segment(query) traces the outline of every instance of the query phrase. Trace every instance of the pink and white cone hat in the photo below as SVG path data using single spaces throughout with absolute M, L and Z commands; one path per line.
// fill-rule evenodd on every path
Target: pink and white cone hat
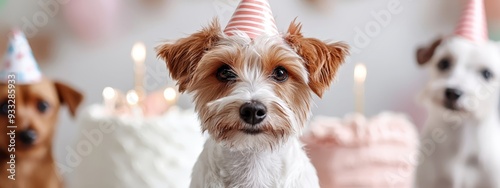
M 0 82 L 6 83 L 14 78 L 9 77 L 10 74 L 16 74 L 14 79 L 16 84 L 29 84 L 37 82 L 41 80 L 42 76 L 36 61 L 34 57 L 30 46 L 24 34 L 18 29 L 14 29 L 10 32 L 8 48 L 3 60 L 0 65 Z
M 237 35 L 241 33 L 245 33 L 249 37 L 253 39 L 259 36 L 267 35 L 270 36 L 279 34 L 275 22 L 274 17 L 269 4 L 268 0 L 242 0 L 236 9 L 224 31 L 227 36 Z
M 485 11 L 484 2 L 483 0 L 469 0 L 466 6 L 459 24 L 456 29 L 455 35 L 463 37 L 473 42 L 484 42 L 488 40 L 488 35 L 486 19 Z

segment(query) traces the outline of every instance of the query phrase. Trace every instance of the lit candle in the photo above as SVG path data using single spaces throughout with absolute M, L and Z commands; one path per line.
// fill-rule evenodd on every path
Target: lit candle
M 355 66 L 354 73 L 354 80 L 355 84 L 354 88 L 355 96 L 355 104 L 356 112 L 363 114 L 364 112 L 364 83 L 366 78 L 367 72 L 366 66 L 364 64 L 360 63 Z
M 139 104 L 140 100 L 137 91 L 133 90 L 129 90 L 131 91 L 128 91 L 125 97 L 131 111 L 132 115 L 137 117 L 138 116 L 142 116 L 142 111 Z
M 138 43 L 135 43 L 132 49 L 131 55 L 134 61 L 135 69 L 134 67 L 135 77 L 135 87 L 134 89 L 137 95 L 138 99 L 137 103 L 140 103 L 145 96 L 145 91 L 143 86 L 145 69 L 144 70 L 144 66 L 146 55 L 146 49 L 144 43 L 140 42 L 136 42 Z
M 167 103 L 169 106 L 175 104 L 175 101 L 177 97 L 177 93 L 175 89 L 171 87 L 169 87 L 165 89 L 163 93 L 164 98 L 167 102 Z
M 130 106 L 134 106 L 138 104 L 139 100 L 139 98 L 138 94 L 135 90 L 131 90 L 127 92 L 126 96 L 126 100 L 127 102 Z
M 115 112 L 116 100 L 116 92 L 113 88 L 109 87 L 105 87 L 103 90 L 102 94 L 104 101 L 104 105 L 107 112 L 112 114 Z

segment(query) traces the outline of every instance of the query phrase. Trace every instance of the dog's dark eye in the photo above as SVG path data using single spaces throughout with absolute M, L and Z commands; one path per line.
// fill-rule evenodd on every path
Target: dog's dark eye
M 283 67 L 280 66 L 275 69 L 274 69 L 272 77 L 274 77 L 272 78 L 279 82 L 283 82 L 287 80 L 288 78 L 288 74 L 287 70 Z
M 441 71 L 445 71 L 449 69 L 451 65 L 450 60 L 449 58 L 445 58 L 443 59 L 437 64 L 437 68 Z
M 37 108 L 39 112 L 43 113 L 47 111 L 50 106 L 49 105 L 46 101 L 39 101 L 37 104 Z
M 493 75 L 490 70 L 486 69 L 482 69 L 484 70 L 481 70 L 481 74 L 484 79 L 488 81 L 489 80 L 493 77 Z
M 217 70 L 217 76 L 216 74 L 217 79 L 223 82 L 233 81 L 237 79 L 237 75 L 234 72 L 228 65 L 225 65 L 221 67 Z
M 8 102 L 6 101 L 2 101 L 0 104 L 0 114 L 4 115 L 8 115 L 8 109 L 9 111 L 8 106 Z

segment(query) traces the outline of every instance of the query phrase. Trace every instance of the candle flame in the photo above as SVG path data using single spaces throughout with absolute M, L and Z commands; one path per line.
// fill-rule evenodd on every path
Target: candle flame
M 131 90 L 127 92 L 126 96 L 126 100 L 129 105 L 135 105 L 139 102 L 139 98 L 138 94 L 135 90 Z
M 113 88 L 109 87 L 105 87 L 103 90 L 102 94 L 104 99 L 111 99 L 115 97 L 116 96 L 116 92 Z
M 365 81 L 367 73 L 367 70 L 365 65 L 361 63 L 360 63 L 356 65 L 354 71 L 354 78 L 355 82 L 359 83 L 363 83 Z
M 144 44 L 145 43 L 140 42 L 136 42 L 133 47 L 132 50 L 131 54 L 134 61 L 137 62 L 141 62 L 145 60 L 146 54 L 146 48 Z
M 170 88 L 166 88 L 163 93 L 165 100 L 170 101 L 172 101 L 176 99 L 177 94 L 174 88 L 168 87 Z

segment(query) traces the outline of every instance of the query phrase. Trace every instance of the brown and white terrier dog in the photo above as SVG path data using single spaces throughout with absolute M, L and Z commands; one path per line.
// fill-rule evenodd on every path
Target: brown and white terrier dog
M 223 33 L 216 19 L 210 26 L 186 38 L 181 39 L 173 43 L 166 43 L 157 48 L 158 56 L 164 59 L 173 79 L 177 80 L 181 92 L 185 91 L 194 94 L 195 109 L 201 121 L 201 128 L 210 135 L 193 170 L 191 186 L 195 188 L 204 187 L 284 187 L 288 188 L 299 187 L 315 188 L 319 186 L 316 173 L 299 141 L 299 137 L 311 114 L 312 94 L 321 96 L 330 85 L 337 71 L 348 53 L 348 46 L 343 43 L 326 43 L 317 39 L 304 37 L 301 32 L 301 24 L 292 22 L 285 35 L 262 36 L 251 39 L 242 35 L 229 36 Z
M 66 104 L 69 108 L 71 115 L 75 115 L 76 110 L 83 98 L 82 94 L 67 85 L 44 78 L 40 82 L 23 85 L 15 85 L 15 125 L 18 128 L 8 129 L 9 124 L 8 113 L 10 103 L 8 101 L 8 85 L 4 84 L 0 84 L 0 159 L 0 188 L 58 188 L 63 186 L 62 179 L 58 173 L 52 153 L 52 143 L 58 118 L 59 110 L 62 104 Z

